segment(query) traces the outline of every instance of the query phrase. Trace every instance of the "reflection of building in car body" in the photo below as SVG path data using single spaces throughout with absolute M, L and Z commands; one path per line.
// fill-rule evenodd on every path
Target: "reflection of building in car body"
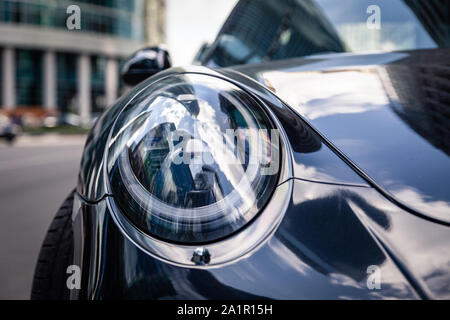
M 386 90 L 392 103 L 393 110 L 410 126 L 418 133 L 439 149 L 450 155 L 450 63 L 448 67 L 443 67 L 437 64 L 433 65 L 425 62 L 431 55 L 436 63 L 444 63 L 450 59 L 447 55 L 443 54 L 437 55 L 432 52 L 424 51 L 421 58 L 424 61 L 415 61 L 414 67 L 410 67 L 412 58 L 409 57 L 403 60 L 402 64 L 386 67 L 386 72 L 380 72 L 380 76 L 385 77 L 384 81 L 390 86 L 386 85 Z

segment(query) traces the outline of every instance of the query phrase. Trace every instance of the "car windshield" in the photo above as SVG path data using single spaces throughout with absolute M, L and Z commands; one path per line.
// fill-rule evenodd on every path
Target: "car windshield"
M 213 44 L 199 55 L 198 59 L 201 64 L 216 67 L 224 67 L 232 65 L 254 63 L 271 60 L 276 60 L 330 52 L 370 52 L 408 50 L 432 48 L 448 48 L 450 43 L 450 17 L 450 2 L 445 0 L 344 0 L 240 0 L 228 18 Z

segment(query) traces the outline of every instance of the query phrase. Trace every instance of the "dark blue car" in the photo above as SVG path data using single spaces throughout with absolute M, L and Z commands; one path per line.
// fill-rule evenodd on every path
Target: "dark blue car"
M 441 0 L 420 1 L 246 0 L 239 1 L 213 43 L 202 47 L 192 68 L 171 68 L 167 50 L 161 47 L 146 48 L 132 56 L 123 66 L 122 77 L 128 84 L 138 84 L 98 118 L 86 142 L 76 189 L 68 196 L 51 225 L 38 259 L 31 297 L 37 299 L 450 299 L 450 2 Z

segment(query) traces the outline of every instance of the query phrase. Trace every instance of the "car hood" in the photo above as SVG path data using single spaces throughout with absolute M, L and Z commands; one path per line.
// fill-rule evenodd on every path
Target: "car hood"
M 437 49 L 376 54 L 326 54 L 255 65 L 238 66 L 233 69 L 252 77 L 262 83 L 318 130 L 337 148 L 382 188 L 400 202 L 415 211 L 441 221 L 450 223 L 450 59 L 450 49 Z

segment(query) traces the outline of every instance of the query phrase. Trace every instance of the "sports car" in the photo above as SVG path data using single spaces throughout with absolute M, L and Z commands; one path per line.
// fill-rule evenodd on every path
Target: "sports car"
M 122 65 L 122 79 L 133 87 L 100 116 L 87 137 L 76 187 L 64 202 L 50 226 L 37 263 L 31 298 L 36 299 L 450 299 L 450 2 L 438 0 L 424 1 L 242 0 L 237 3 L 213 43 L 203 45 L 191 67 L 171 67 L 168 49 L 162 46 L 141 49 Z

